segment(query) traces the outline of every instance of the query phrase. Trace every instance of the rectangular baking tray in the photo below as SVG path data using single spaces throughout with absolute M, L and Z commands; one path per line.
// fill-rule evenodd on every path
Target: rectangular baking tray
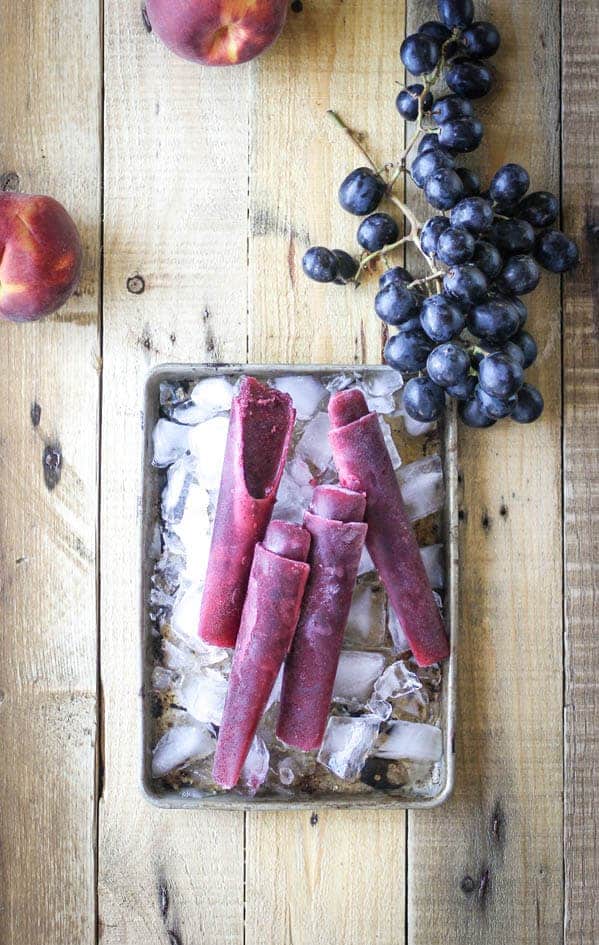
M 168 809 L 200 809 L 247 810 L 345 808 L 429 809 L 443 804 L 452 794 L 455 777 L 455 736 L 457 681 L 459 564 L 458 549 L 458 488 L 457 415 L 454 401 L 450 400 L 438 437 L 445 481 L 445 500 L 442 516 L 441 538 L 445 551 L 445 583 L 444 616 L 451 642 L 451 654 L 444 667 L 441 707 L 443 742 L 443 774 L 435 795 L 421 796 L 393 794 L 377 791 L 370 794 L 313 794 L 296 798 L 281 796 L 258 796 L 254 798 L 229 793 L 189 797 L 158 786 L 150 771 L 153 723 L 149 695 L 151 688 L 151 631 L 153 626 L 149 603 L 152 576 L 155 560 L 150 553 L 160 515 L 160 497 L 164 482 L 164 471 L 152 466 L 152 431 L 160 415 L 160 386 L 164 381 L 185 384 L 221 374 L 233 377 L 247 373 L 259 379 L 278 375 L 307 374 L 319 377 L 340 373 L 390 371 L 386 366 L 345 364 L 289 365 L 261 365 L 228 363 L 210 364 L 165 364 L 154 368 L 146 380 L 143 405 L 144 443 L 142 462 L 141 577 L 140 694 L 139 717 L 141 721 L 140 758 L 140 783 L 142 794 L 154 805 Z

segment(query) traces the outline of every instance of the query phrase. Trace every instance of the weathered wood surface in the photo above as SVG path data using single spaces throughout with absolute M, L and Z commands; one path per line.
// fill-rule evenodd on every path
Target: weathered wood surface
M 593 945 L 599 938 L 599 854 L 597 834 L 597 809 L 599 805 L 599 597 L 599 488 L 597 471 L 599 467 L 599 129 L 597 102 L 599 98 L 599 10 L 594 2 L 564 3 L 562 10 L 563 85 L 562 89 L 564 226 L 577 237 L 583 253 L 583 265 L 564 281 L 563 364 L 564 484 L 565 652 L 565 858 L 566 873 L 565 945 Z
M 4 476 L 0 668 L 0 942 L 15 945 L 188 943 L 207 945 L 277 942 L 299 945 L 494 943 L 589 945 L 597 940 L 597 663 L 595 586 L 597 582 L 597 326 L 590 292 L 597 294 L 597 13 L 592 2 L 562 4 L 563 187 L 564 223 L 583 244 L 584 268 L 564 282 L 565 668 L 563 660 L 561 475 L 560 298 L 558 279 L 548 276 L 534 297 L 529 321 L 540 342 L 540 363 L 531 372 L 546 396 L 547 411 L 539 425 L 461 435 L 463 490 L 461 696 L 456 796 L 446 807 L 428 814 L 323 811 L 318 814 L 165 812 L 142 800 L 137 788 L 139 603 L 137 596 L 142 387 L 153 364 L 181 360 L 379 361 L 382 336 L 371 311 L 371 288 L 357 293 L 311 285 L 300 275 L 300 257 L 308 242 L 350 246 L 356 222 L 339 209 L 332 189 L 357 161 L 350 144 L 323 116 L 333 106 L 356 128 L 369 131 L 374 154 L 391 157 L 401 129 L 393 106 L 405 7 L 378 0 L 306 0 L 275 48 L 257 63 L 229 70 L 203 70 L 175 59 L 146 32 L 137 4 L 104 0 L 105 121 L 103 335 L 97 333 L 100 213 L 101 6 L 27 1 L 17 9 L 2 0 L 2 173 L 17 171 L 22 189 L 52 192 L 72 210 L 86 237 L 86 271 L 80 295 L 44 325 L 2 327 Z M 476 5 L 479 16 L 497 21 L 502 31 L 499 91 L 478 107 L 488 131 L 480 156 L 488 172 L 508 158 L 528 165 L 535 187 L 559 188 L 560 10 L 557 0 L 538 0 L 526 5 L 494 0 Z M 94 803 L 97 656 L 96 575 L 100 575 L 101 736 L 99 794 Z M 96 561 L 98 370 L 103 362 L 100 560 Z M 61 447 L 61 482 L 48 492 L 42 466 L 45 446 Z M 431 15 L 432 3 L 412 2 L 407 15 L 408 30 Z M 564 785 L 562 669 L 566 668 Z M 96 903 L 94 848 L 96 813 L 99 827 Z M 33 400 L 42 407 L 37 427 L 29 419 Z
M 71 211 L 82 228 L 86 262 L 80 292 L 61 313 L 43 324 L 3 325 L 0 353 L 1 522 L 0 585 L 0 941 L 5 945 L 64 945 L 65 941 L 91 945 L 95 938 L 94 807 L 96 709 L 96 567 L 95 534 L 97 505 L 98 311 L 100 157 L 100 54 L 97 4 L 89 4 L 74 17 L 67 0 L 48 5 L 30 0 L 17 4 L 1 0 L 0 83 L 1 88 L 0 175 L 4 188 L 54 194 Z M 77 98 L 66 91 L 77 87 Z
M 540 358 L 529 374 L 545 395 L 546 410 L 542 420 L 529 428 L 510 423 L 479 432 L 460 429 L 460 462 L 463 484 L 461 535 L 461 631 L 459 666 L 458 777 L 454 799 L 444 808 L 426 815 L 408 815 L 408 943 L 418 945 L 442 939 L 447 945 L 557 943 L 562 939 L 562 618 L 561 601 L 560 280 L 547 274 L 529 302 L 529 325 L 539 344 Z M 559 190 L 559 3 L 538 1 L 525 5 L 519 3 L 485 4 L 481 16 L 498 22 L 503 44 L 496 58 L 499 75 L 497 91 L 475 106 L 487 128 L 483 147 L 467 163 L 482 168 L 486 179 L 506 160 L 519 161 L 530 171 L 533 189 Z M 422 4 L 411 19 L 423 18 Z
M 138 783 L 140 614 L 137 587 L 140 564 L 138 543 L 141 466 L 143 382 L 153 364 L 170 361 L 244 360 L 246 355 L 247 281 L 245 262 L 247 237 L 247 162 L 250 70 L 202 70 L 174 58 L 145 29 L 138 5 L 111 0 L 105 5 L 106 133 L 105 192 L 104 355 L 102 426 L 101 589 L 101 667 L 104 713 L 103 737 L 105 780 L 99 811 L 99 936 L 102 943 L 192 942 L 222 945 L 243 940 L 244 813 L 163 812 L 141 799 Z M 143 283 L 128 281 L 137 274 Z

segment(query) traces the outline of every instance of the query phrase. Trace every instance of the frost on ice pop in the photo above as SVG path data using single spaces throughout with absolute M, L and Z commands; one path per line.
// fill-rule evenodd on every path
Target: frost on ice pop
M 303 595 L 310 568 L 306 562 L 310 544 L 310 533 L 300 525 L 273 520 L 268 528 L 263 542 L 256 545 L 231 672 L 228 691 L 219 734 L 213 770 L 214 780 L 223 787 L 232 788 L 238 780 L 280 668 L 290 648 L 298 619 Z
M 434 599 L 414 533 L 405 509 L 396 475 L 387 452 L 377 415 L 369 412 L 363 394 L 356 389 L 337 392 L 328 403 L 332 427 L 330 440 L 340 480 L 347 488 L 365 492 L 367 497 L 366 521 L 368 526 L 367 547 L 386 589 L 392 606 L 402 626 L 416 660 L 420 666 L 426 666 L 446 658 L 449 654 L 449 645 L 440 614 Z
M 277 736 L 287 744 L 307 751 L 319 747 L 323 739 L 342 643 L 367 526 L 362 521 L 367 500 L 363 494 L 337 486 L 319 486 L 314 491 L 311 510 L 305 513 L 304 525 L 313 538 L 309 559 L 311 570 L 303 601 L 301 614 L 291 650 L 285 666 Z
M 233 401 L 221 480 L 199 623 L 199 634 L 205 642 L 222 647 L 234 647 L 237 636 L 255 545 L 263 538 L 274 507 L 278 486 L 283 472 L 296 414 L 288 395 L 264 385 L 250 377 L 244 377 Z

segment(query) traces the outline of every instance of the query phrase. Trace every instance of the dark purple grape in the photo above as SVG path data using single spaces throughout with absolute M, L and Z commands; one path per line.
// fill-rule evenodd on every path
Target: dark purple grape
M 490 203 L 482 197 L 475 196 L 462 199 L 452 210 L 450 215 L 450 219 L 452 226 L 462 227 L 477 235 L 486 231 L 492 226 L 494 216 L 492 207 Z
M 389 284 L 394 283 L 410 284 L 414 280 L 412 275 L 406 268 L 399 266 L 388 268 L 380 277 L 379 280 L 379 287 L 383 288 Z
M 473 397 L 477 382 L 476 376 L 472 374 L 468 374 L 464 379 L 464 380 L 455 385 L 450 386 L 445 389 L 446 394 L 451 397 L 458 400 L 465 401 Z
M 439 97 L 435 102 L 431 110 L 431 116 L 439 126 L 450 120 L 473 116 L 474 111 L 471 101 L 454 94 Z
M 427 132 L 420 140 L 417 149 L 417 153 L 421 154 L 433 149 L 439 149 L 438 134 L 431 132 Z
M 477 117 L 466 117 L 449 120 L 440 126 L 439 137 L 439 142 L 442 147 L 449 148 L 459 153 L 471 152 L 478 147 L 482 139 L 484 131 L 482 122 Z
M 399 230 L 397 222 L 390 216 L 385 213 L 379 212 L 370 215 L 363 220 L 360 225 L 357 232 L 357 240 L 360 245 L 369 252 L 376 252 L 397 241 L 399 237 Z
M 354 279 L 359 267 L 357 260 L 345 251 L 340 249 L 335 249 L 332 251 L 338 263 L 338 272 L 337 276 L 334 280 L 335 284 L 345 284 Z
M 425 366 L 427 358 L 432 348 L 433 344 L 421 330 L 401 331 L 388 340 L 385 346 L 384 355 L 385 362 L 398 371 L 415 372 L 422 370 Z
M 414 121 L 418 118 L 419 108 L 419 98 L 423 90 L 424 86 L 418 83 L 408 86 L 400 91 L 396 99 L 396 107 L 399 113 L 405 120 Z M 428 112 L 433 102 L 433 97 L 431 93 L 427 92 L 422 101 L 422 107 L 424 112 Z
M 515 395 L 505 399 L 497 397 L 486 392 L 479 384 L 475 389 L 475 398 L 478 403 L 481 410 L 493 419 L 501 419 L 509 416 L 516 405 L 517 399 Z
M 379 290 L 375 298 L 375 310 L 378 316 L 385 322 L 395 326 L 400 325 L 416 314 L 420 299 L 402 283 L 393 282 Z
M 530 253 L 535 243 L 535 234 L 531 225 L 524 220 L 514 218 L 506 220 L 499 219 L 494 222 L 488 237 L 489 241 L 496 245 L 504 256 L 510 256 Z
M 441 261 L 449 266 L 455 265 L 469 261 L 472 257 L 475 245 L 475 240 L 473 235 L 467 230 L 461 227 L 449 226 L 440 236 L 438 241 L 436 254 Z
M 427 21 L 418 28 L 418 32 L 426 34 L 434 39 L 442 46 L 451 36 L 451 30 L 441 23 L 437 21 Z
M 420 322 L 422 328 L 429 338 L 437 342 L 446 342 L 460 334 L 464 327 L 465 315 L 456 303 L 441 294 L 436 294 L 424 299 L 420 313 Z
M 527 423 L 534 422 L 542 413 L 544 406 L 543 398 L 540 392 L 532 384 L 524 383 L 517 395 L 516 403 L 511 412 L 511 418 L 517 422 L 522 423 Z
M 472 261 L 485 275 L 489 281 L 492 281 L 499 273 L 503 267 L 503 259 L 497 247 L 484 240 L 478 240 L 475 245 Z
M 546 191 L 536 191 L 525 196 L 518 206 L 518 216 L 536 228 L 544 228 L 549 226 L 557 220 L 559 209 L 557 197 Z
M 519 325 L 518 313 L 509 300 L 494 296 L 489 296 L 477 303 L 469 312 L 466 320 L 468 327 L 472 334 L 479 338 L 489 339 L 498 343 L 504 342 L 518 331 Z
M 339 202 L 343 209 L 352 214 L 362 216 L 373 212 L 380 202 L 385 192 L 386 186 L 383 180 L 372 170 L 366 167 L 361 167 L 354 170 L 344 179 L 339 188 Z
M 444 293 L 466 306 L 474 304 L 485 296 L 488 290 L 488 282 L 484 274 L 470 262 L 451 268 L 443 278 Z
M 494 352 L 483 358 L 479 365 L 479 384 L 486 393 L 501 399 L 506 399 L 517 393 L 523 382 L 524 377 L 522 365 L 510 358 L 503 352 Z
M 474 16 L 474 7 L 473 0 L 438 0 L 437 5 L 439 18 L 447 28 L 453 30 L 454 28 L 463 29 L 467 27 L 472 23 Z
M 460 345 L 453 342 L 446 342 L 434 348 L 428 356 L 426 364 L 428 374 L 433 381 L 443 388 L 456 385 L 463 381 L 470 371 L 470 358 L 468 352 Z
M 487 428 L 497 423 L 483 411 L 477 399 L 472 397 L 459 405 L 458 411 L 461 419 L 464 424 L 470 427 L 477 428 Z
M 338 262 L 334 254 L 328 249 L 324 247 L 316 246 L 308 249 L 304 255 L 302 261 L 303 272 L 312 280 L 323 283 L 333 282 L 338 274 Z
M 576 243 L 559 230 L 552 229 L 541 233 L 537 239 L 534 254 L 536 259 L 546 269 L 555 273 L 561 273 L 569 271 L 575 267 L 579 261 L 579 252 Z
M 439 60 L 441 52 L 439 43 L 430 36 L 424 33 L 416 33 L 405 38 L 400 47 L 400 58 L 407 71 L 415 75 L 423 75 L 431 73 L 435 68 Z
M 530 179 L 526 170 L 520 165 L 513 163 L 506 163 L 496 172 L 489 186 L 489 197 L 500 207 L 509 207 L 519 202 L 530 186 Z
M 540 270 L 534 259 L 528 255 L 517 255 L 509 258 L 500 274 L 496 279 L 496 284 L 500 292 L 510 295 L 522 295 L 533 291 L 538 285 L 540 278 Z
M 413 419 L 424 423 L 436 421 L 441 415 L 445 404 L 445 397 L 443 389 L 437 385 L 429 377 L 414 377 L 407 381 L 403 391 L 403 405 L 405 412 Z
M 536 359 L 538 352 L 536 341 L 527 331 L 521 330 L 510 339 L 516 347 L 521 351 L 523 360 L 523 366 L 525 369 L 532 365 Z
M 491 89 L 494 78 L 494 72 L 491 66 L 481 60 L 456 59 L 451 65 L 445 76 L 446 83 L 453 92 L 468 99 L 475 99 L 485 96 Z
M 399 332 L 411 332 L 416 331 L 418 332 L 422 330 L 421 327 L 420 316 L 418 312 L 417 314 L 407 320 L 403 323 L 397 327 Z
M 436 254 L 438 241 L 441 234 L 450 226 L 450 222 L 448 218 L 443 216 L 433 216 L 425 222 L 420 233 L 420 242 L 422 250 L 428 255 L 432 256 Z
M 463 195 L 463 188 L 462 181 L 452 168 L 442 168 L 431 175 L 427 179 L 424 186 L 424 192 L 428 201 L 435 209 L 446 210 L 451 209 Z
M 416 156 L 411 166 L 410 171 L 412 178 L 418 187 L 423 188 L 428 178 L 437 171 L 446 168 L 452 168 L 455 160 L 446 152 L 437 147 L 424 152 Z
M 481 59 L 485 59 L 494 55 L 500 47 L 500 35 L 498 30 L 492 23 L 484 21 L 479 21 L 471 24 L 461 35 L 460 40 L 468 55 Z
M 479 175 L 474 171 L 468 168 L 462 167 L 456 167 L 455 170 L 462 181 L 465 196 L 469 197 L 479 195 L 481 190 L 481 183 Z
M 519 330 L 523 327 L 526 322 L 528 315 L 527 307 L 521 299 L 517 297 L 508 297 L 504 297 L 509 301 L 516 311 L 519 319 Z

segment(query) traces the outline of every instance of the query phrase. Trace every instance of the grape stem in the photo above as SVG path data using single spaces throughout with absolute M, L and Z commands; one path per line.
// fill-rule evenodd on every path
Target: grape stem
M 421 285 L 442 277 L 446 274 L 444 270 L 438 270 L 425 277 L 420 278 L 413 281 L 407 285 L 407 289 L 417 286 Z
M 362 258 L 357 272 L 354 278 L 356 285 L 359 285 L 359 278 L 362 273 L 369 265 L 373 261 L 382 257 L 388 269 L 388 262 L 386 259 L 386 254 L 391 252 L 412 239 L 410 236 L 406 235 L 395 242 L 384 246 L 379 250 L 371 252 Z

